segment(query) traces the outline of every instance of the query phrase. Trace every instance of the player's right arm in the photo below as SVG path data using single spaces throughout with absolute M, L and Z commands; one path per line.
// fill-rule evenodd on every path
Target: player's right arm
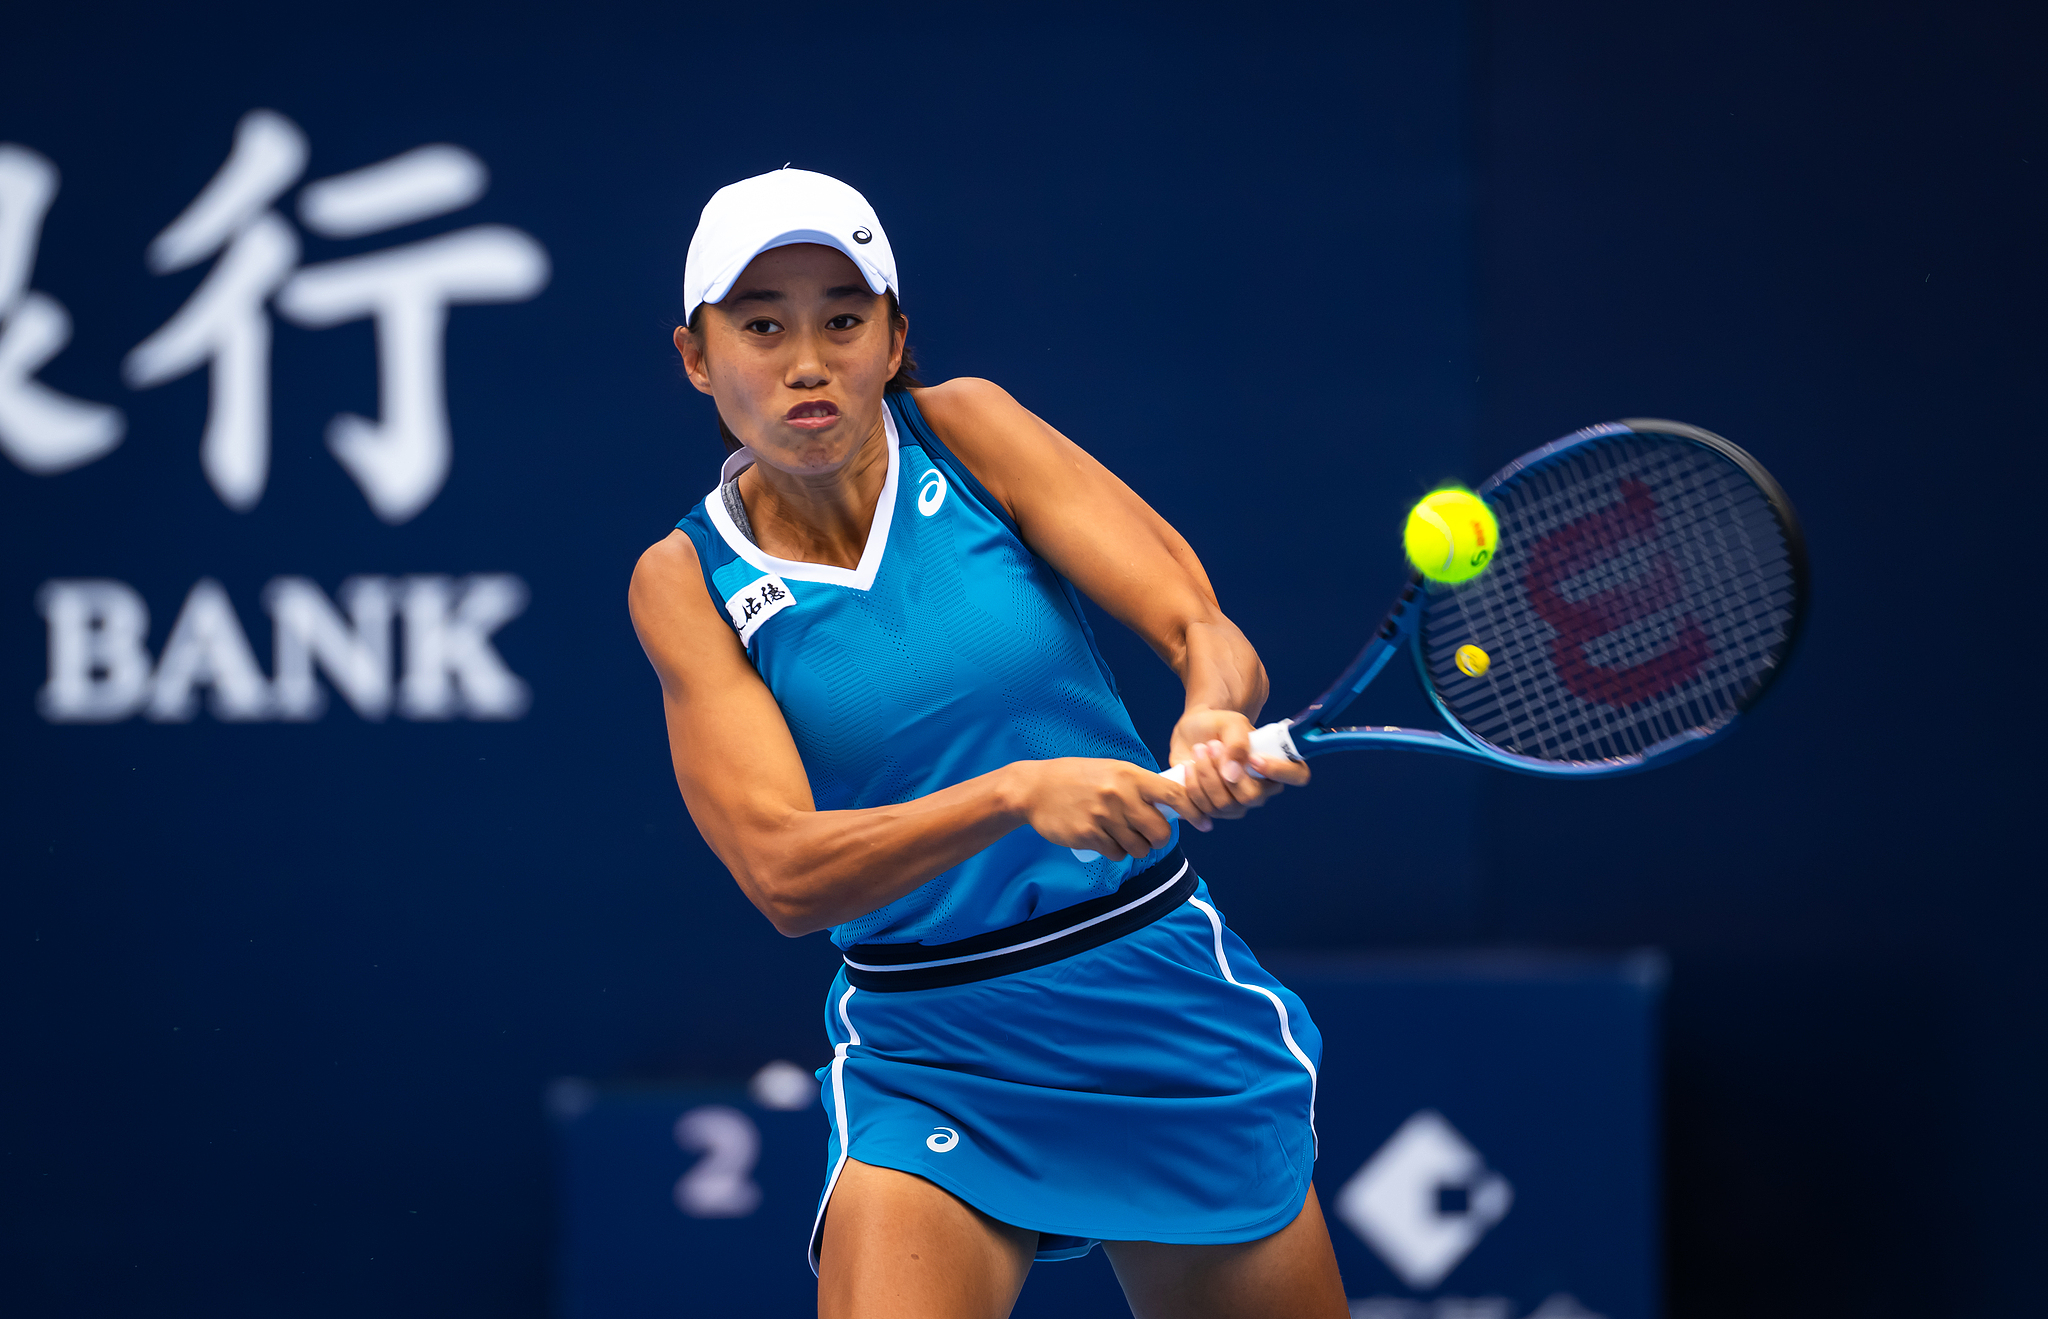
M 633 574 L 628 599 L 636 632 L 660 679 L 675 775 L 693 822 L 754 904 L 786 935 L 801 935 L 853 919 L 900 897 L 1026 824 L 1055 844 L 1100 852 L 1113 860 L 1152 851 L 1170 838 L 1170 825 L 1152 803 L 1168 805 L 1200 829 L 1208 824 L 1178 784 L 1139 766 L 1116 760 L 1076 758 L 1018 762 L 903 804 L 856 810 L 818 811 L 797 748 L 775 699 L 748 661 L 736 634 L 706 590 L 693 542 L 678 530 L 643 554 Z

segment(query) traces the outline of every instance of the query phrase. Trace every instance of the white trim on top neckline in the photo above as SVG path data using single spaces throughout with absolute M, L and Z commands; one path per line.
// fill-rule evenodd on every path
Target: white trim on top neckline
M 743 447 L 728 457 L 721 468 L 719 485 L 704 499 L 707 517 L 727 543 L 741 558 L 764 573 L 773 573 L 786 580 L 838 585 L 862 591 L 870 590 L 886 550 L 898 490 L 900 442 L 892 411 L 885 404 L 883 411 L 888 457 L 887 473 L 860 561 L 855 569 L 784 559 L 767 553 L 739 531 L 725 507 L 719 489 L 756 461 L 751 449 Z

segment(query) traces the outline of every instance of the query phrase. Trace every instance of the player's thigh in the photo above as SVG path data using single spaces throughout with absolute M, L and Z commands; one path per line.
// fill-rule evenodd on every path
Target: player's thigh
M 1349 1310 L 1329 1235 L 1312 1187 L 1301 1212 L 1289 1226 L 1261 1240 L 1231 1245 L 1174 1245 L 1146 1242 L 1104 1243 L 1137 1319 L 1348 1319 Z
M 820 1245 L 819 1315 L 825 1319 L 1000 1319 L 1010 1314 L 1037 1249 L 1038 1234 L 993 1220 L 922 1177 L 849 1160 L 835 1184 L 826 1213 Z

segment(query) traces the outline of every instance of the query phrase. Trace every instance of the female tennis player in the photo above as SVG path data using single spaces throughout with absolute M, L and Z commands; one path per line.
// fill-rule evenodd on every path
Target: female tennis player
M 715 401 L 730 452 L 716 488 L 638 562 L 630 590 L 631 616 L 661 681 L 675 773 L 693 821 L 754 904 L 789 937 L 826 929 L 845 958 L 826 1003 L 834 1060 L 820 1075 L 832 1135 L 810 1250 L 827 1319 L 1007 1316 L 1034 1260 L 1072 1259 L 1102 1243 L 1141 1319 L 1342 1319 L 1348 1307 L 1311 1180 L 1317 1032 L 1301 1004 L 1232 935 L 1180 847 L 1172 818 L 1205 831 L 1309 776 L 1304 765 L 1253 755 L 1248 738 L 1268 692 L 1265 672 L 1184 539 L 1107 469 L 992 383 L 964 378 L 925 388 L 914 377 L 894 258 L 879 220 L 859 192 L 827 176 L 787 168 L 725 187 L 707 204 L 686 258 L 687 323 L 674 336 L 690 381 Z M 1076 588 L 1149 643 L 1186 685 L 1170 756 L 1188 767 L 1185 788 L 1158 774 L 1094 642 Z

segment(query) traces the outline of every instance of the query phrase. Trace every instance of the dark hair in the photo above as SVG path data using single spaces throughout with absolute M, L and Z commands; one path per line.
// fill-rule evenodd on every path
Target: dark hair
M 918 369 L 912 350 L 906 338 L 898 370 L 884 385 L 885 394 L 905 391 L 924 386 L 916 373 Z M 906 324 L 895 290 L 886 290 L 889 321 L 893 327 Z M 719 430 L 728 454 L 735 452 L 744 446 L 730 430 L 721 416 L 718 421 Z M 702 309 L 701 303 L 684 328 L 693 336 L 700 336 Z

